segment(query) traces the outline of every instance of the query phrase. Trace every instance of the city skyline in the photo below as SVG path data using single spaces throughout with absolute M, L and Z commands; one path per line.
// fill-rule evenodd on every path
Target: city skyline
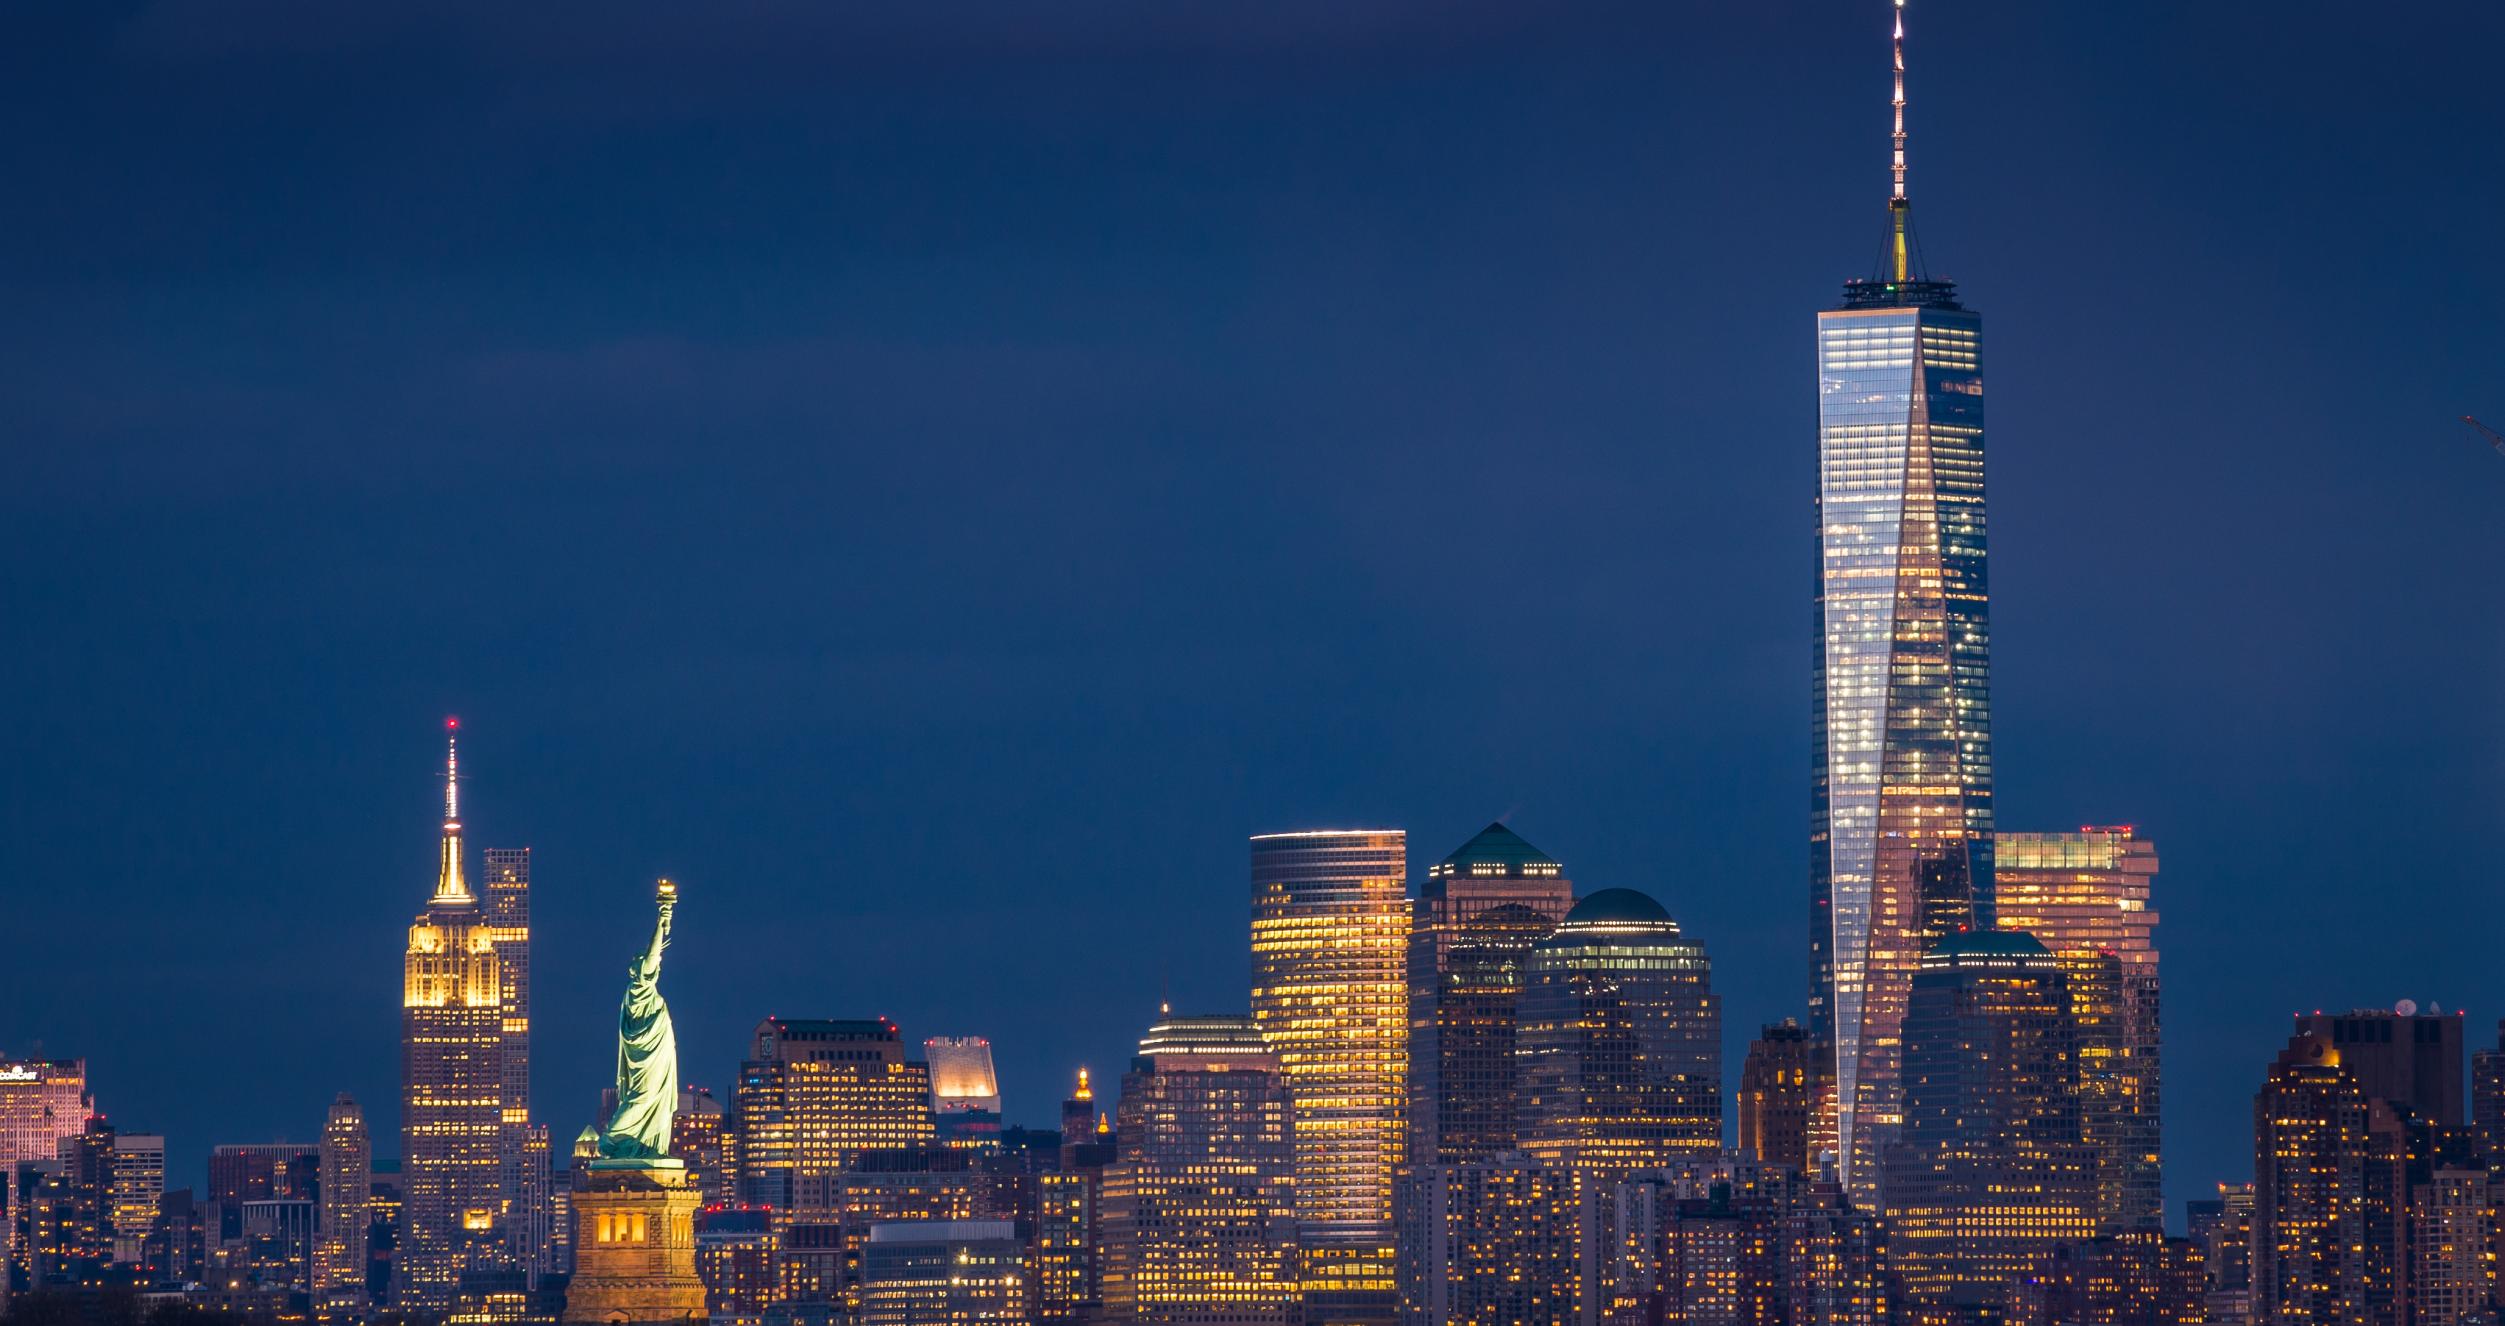
M 1045 1125 L 1071 1068 L 1116 1077 L 1161 992 L 1178 1007 L 1241 1009 L 1242 837 L 1287 825 L 1397 824 L 1436 860 L 1500 815 L 1570 866 L 1584 891 L 1631 887 L 1657 898 L 1714 957 L 1729 1079 L 1758 1026 L 1799 1012 L 1800 535 L 1805 311 L 1861 269 L 1871 231 L 1867 33 L 1783 35 L 1736 17 L 1712 30 L 1750 66 L 1813 71 L 1847 86 L 1763 96 L 1744 148 L 1680 138 L 1675 169 L 1610 170 L 1621 119 L 1658 126 L 1692 107 L 1609 61 L 1598 33 L 1670 50 L 1670 33 L 1632 15 L 1514 23 L 1602 72 L 1586 94 L 1516 83 L 1564 147 L 1553 159 L 1473 117 L 1503 175 L 1574 200 L 1552 231 L 1525 207 L 1459 228 L 1449 254 L 1391 269 L 1376 297 L 1489 281 L 1517 329 L 1574 334 L 1493 423 L 1383 410 L 1508 361 L 1518 338 L 1395 340 L 1345 379 L 1251 295 L 1302 212 L 1240 216 L 1226 186 L 1190 216 L 1217 222 L 1214 265 L 1121 231 L 1163 279 L 1252 309 L 1261 332 L 1155 376 L 1144 423 L 1120 408 L 1047 410 L 1055 462 L 1090 420 L 1138 429 L 1072 467 L 1087 475 L 1146 469 L 1219 531 L 1197 543 L 1162 517 L 1039 514 L 1056 503 L 1093 514 L 1139 496 L 1101 497 L 1013 460 L 969 508 L 943 508 L 960 554 L 911 555 L 892 595 L 858 596 L 915 526 L 819 533 L 855 489 L 914 502 L 938 474 L 886 453 L 821 473 L 823 415 L 730 421 L 731 481 L 685 477 L 648 422 L 608 418 L 565 452 L 477 455 L 477 438 L 591 395 L 761 382 L 788 404 L 795 363 L 753 358 L 680 291 L 605 317 L 597 258 L 556 266 L 569 302 L 480 362 L 394 339 L 416 361 L 482 386 L 494 414 L 421 414 L 418 431 L 453 439 L 385 462 L 427 474 L 416 499 L 291 451 L 357 417 L 271 379 L 356 380 L 361 360 L 315 350 L 320 317 L 240 296 L 279 329 L 265 360 L 221 359 L 220 376 L 154 373 L 223 324 L 182 281 L 103 293 L 73 269 L 35 291 L 64 338 L 23 355 L 35 435 L 67 443 L 34 465 L 14 540 L 59 581 L 11 590 L 35 641 L 10 664 L 24 766 L 11 772 L 13 835 L 33 876 L 76 883 L 24 900 L 30 930 L 63 935 L 115 906 L 104 952 L 37 952 L 3 990 L 0 1049 L 84 1060 L 116 1125 L 166 1137 L 177 1183 L 214 1144 L 319 1138 L 323 1106 L 344 1089 L 363 1105 L 379 1152 L 396 1137 L 388 985 L 375 977 L 423 886 L 422 761 L 411 738 L 448 708 L 477 723 L 480 840 L 537 847 L 536 1114 L 568 1138 L 596 1107 L 597 1020 L 630 937 L 598 928 L 600 904 L 655 874 L 802 933 L 910 935 L 835 977 L 759 946 L 685 954 L 691 1078 L 726 1094 L 748 1029 L 768 1015 L 893 1017 L 908 1036 L 985 1036 L 996 1045 L 1009 1121 Z M 2468 1006 L 2474 1045 L 2499 1011 L 2468 944 L 2430 946 L 2403 919 L 2493 928 L 2496 904 L 2466 845 L 2498 802 L 2487 539 L 2505 478 L 2450 417 L 2490 405 L 2493 323 L 2448 304 L 2495 288 L 2496 260 L 2466 238 L 2492 201 L 2437 143 L 2317 136 L 2241 169 L 2144 136 L 1942 112 L 1918 125 L 1929 240 L 1994 318 L 1995 738 L 2004 829 L 2137 823 L 2167 850 L 2169 1205 L 2235 1176 L 2244 1114 L 2286 1013 L 2397 1000 Z M 1765 225 L 1762 248 L 1721 231 L 1738 273 L 1694 277 L 1742 317 L 1726 346 L 1614 293 L 1692 278 L 1633 243 L 1694 169 L 1799 153 L 1725 224 Z M 2405 299 L 2438 311 L 2361 354 L 2353 393 L 2322 387 L 2312 329 L 2284 324 L 2275 261 L 2365 249 Z M 1216 451 L 1246 454 L 1327 403 L 1354 411 L 1262 463 L 1180 465 L 1150 441 L 1200 425 L 1180 393 L 1245 364 L 1316 388 L 1312 403 L 1229 434 Z M 1027 314 L 1001 357 L 986 327 L 936 332 L 956 363 L 1067 407 L 1045 387 L 1149 304 L 1153 326 L 1180 325 L 1168 296 L 1130 286 L 1066 324 Z M 2070 20 L 1960 14 L 1920 66 L 1927 105 L 2058 104 L 2070 70 L 2037 96 L 1974 56 L 2057 49 Z M 2372 124 L 2453 105 L 2443 80 L 2395 77 L 2390 50 L 2473 46 L 2491 19 L 2417 16 L 2363 37 Z M 2200 174 L 2349 161 L 2349 195 L 2407 200 L 2411 245 L 2360 205 L 2337 224 Z M 2136 169 L 2115 216 L 2069 223 L 2012 174 L 2003 151 L 2023 127 L 2094 175 Z M 213 211 L 171 264 L 212 284 L 276 265 L 339 301 L 340 246 L 274 258 Z M 1438 555 L 1383 534 L 1377 496 L 1324 496 L 1264 476 L 1335 460 L 1400 510 L 1519 522 Z M 1302 9 L 1257 33 L 1289 52 L 1219 62 L 1274 114 L 1297 83 L 1299 40 L 1359 64 L 1389 56 Z M 260 1012 L 315 1048 L 246 1087 L 208 1081 L 194 1100 L 156 1079 L 206 1081 L 219 1060 L 207 1031 Z M 1326 152 L 1314 176 L 1279 165 L 1300 139 L 1266 139 L 1253 171 L 1300 209 L 1366 198 L 1370 157 Z M 2184 108 L 2227 110 L 2178 86 L 2183 49 L 2224 49 L 2217 20 L 2185 18 L 2173 54 L 2127 55 L 2156 105 L 2124 108 L 2138 130 Z M 1690 566 L 1738 555 L 1766 564 L 1701 589 L 1713 630 L 1636 625 Z M 1344 74 L 1322 73 L 1328 104 L 1367 108 L 1373 147 L 1444 141 Z M 36 218 L 47 247 L 94 263 L 153 252 L 162 235 L 126 220 L 87 239 Z M 2251 267 L 2162 261 L 2169 243 L 2223 258 L 2203 206 L 2237 202 L 2263 256 Z M 2371 649 L 2303 610 L 2412 588 Z M 190 401 L 242 464 L 159 469 Z M 1118 589 L 1076 590 L 1009 567 L 1020 531 Z M 924 147 L 964 149 L 949 120 L 915 94 L 872 81 Z M 157 23 L 138 35 L 156 58 L 195 73 L 234 50 Z M 1484 259 L 1606 240 L 1608 275 L 1536 260 L 1528 277 Z M 1428 86 L 1488 91 L 1466 53 L 1407 57 Z M 2145 430 L 2078 384 L 2146 372 Z M 1736 412 L 1691 389 L 1727 370 L 1787 405 Z M 352 219 L 372 205 L 338 160 L 316 149 L 315 185 Z M 879 431 L 989 432 L 932 406 L 872 415 Z M 1094 938 L 1101 953 L 1177 936 L 1150 968 L 1026 942 Z M 1130 177 L 1097 175 L 1045 199 L 1058 225 Z M 240 398 L 275 392 L 287 427 L 247 443 Z M 2264 960 L 2244 946 L 2302 951 L 2334 926 L 2354 961 Z M 913 246 L 847 210 L 847 234 L 910 269 Z M 382 226 L 377 244 L 396 273 L 424 265 L 428 243 Z M 868 281 L 870 304 L 894 313 L 953 291 Z M 2359 897 L 2361 875 L 2399 874 L 2410 918 Z M 1421 166 L 1418 183 L 1448 192 L 1480 179 L 1475 159 Z M 89 449 L 133 466 L 135 490 L 98 496 Z M 854 336 L 776 304 L 770 335 Z M 798 470 L 752 536 L 744 494 Z M 525 255 L 543 239 L 512 212 L 484 230 Z M 1490 601 L 1503 638 L 1437 633 Z M 1235 30 L 1156 35 L 1214 60 Z M 396 57 L 356 32 L 314 32 L 364 62 Z M 393 336 L 459 340 L 440 305 Z M 2285 94 L 2228 77 L 2244 98 L 2310 123 Z M 2302 56 L 2328 35 L 2231 31 Z M 1355 338 L 1409 319 L 1359 299 Z M 1434 438 L 1332 451 L 1369 427 Z M 1762 474 L 1700 454 L 1743 437 Z M 130 412 L 97 411 L 125 375 L 143 398 Z M 2094 284 L 2118 293 L 2100 310 L 2061 293 Z M 759 148 L 779 166 L 810 155 L 789 139 Z M 890 345 L 904 377 L 948 377 Z M 830 149 L 876 178 L 872 148 Z

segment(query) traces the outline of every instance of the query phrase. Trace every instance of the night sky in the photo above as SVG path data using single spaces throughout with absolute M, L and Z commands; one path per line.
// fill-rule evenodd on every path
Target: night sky
M 354 1092 L 395 1154 L 400 948 L 433 880 L 442 717 L 462 716 L 470 845 L 536 849 L 538 1113 L 565 1139 L 590 1118 L 610 1064 L 613 1010 L 660 873 L 687 890 L 665 983 L 689 1081 L 724 1087 L 761 1016 L 894 1016 L 907 1033 L 990 1036 L 1014 1122 L 1048 1124 L 1077 1063 L 1114 1077 L 1165 988 L 1188 1010 L 1246 1006 L 1247 833 L 1357 823 L 1407 827 L 1413 876 L 1497 816 L 1564 861 L 1579 885 L 1650 891 L 1711 951 L 1732 1047 L 1805 1003 L 1814 428 L 1811 316 L 1874 263 L 1885 219 L 1884 4 L 1138 3 L 920 5 L 92 5 L 5 19 L 0 406 L 7 868 L 0 1048 L 81 1057 L 116 1124 L 168 1134 L 179 1185 L 215 1143 L 313 1137 L 333 1093 Z M 2505 466 L 2455 416 L 2505 417 L 2505 8 L 2494 5 L 1915 3 L 1911 191 L 1926 256 L 1986 317 L 2000 825 L 2137 824 L 2160 845 L 2170 1195 L 2249 1175 L 2250 1097 L 2294 1010 L 2434 1000 L 2493 1043 L 2505 730 Z

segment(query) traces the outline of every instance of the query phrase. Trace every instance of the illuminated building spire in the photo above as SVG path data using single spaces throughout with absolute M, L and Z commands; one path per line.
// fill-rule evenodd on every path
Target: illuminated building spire
M 1892 190 L 1889 204 L 1891 227 L 1889 270 L 1891 280 L 1900 284 L 1910 280 L 1909 200 L 1906 187 L 1907 166 L 1905 112 L 1906 104 L 1904 42 L 1905 32 L 1904 12 L 1905 0 L 1893 0 L 1895 10 L 1892 37 L 1893 76 L 1892 111 Z
M 1077 1071 L 1077 1081 L 1076 1090 L 1072 1099 L 1078 1101 L 1093 1101 L 1088 1068 L 1082 1066 Z
M 463 876 L 461 830 L 458 807 L 457 753 L 457 718 L 448 718 L 445 723 L 448 732 L 444 822 L 438 884 L 434 897 L 437 902 L 467 902 L 474 901 Z

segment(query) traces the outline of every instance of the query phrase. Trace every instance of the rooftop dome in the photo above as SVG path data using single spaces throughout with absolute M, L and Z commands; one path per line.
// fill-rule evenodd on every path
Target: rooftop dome
M 1664 908 L 1649 895 L 1631 889 L 1611 888 L 1592 893 L 1577 902 L 1564 920 L 1565 927 L 1580 924 L 1631 924 L 1674 923 Z

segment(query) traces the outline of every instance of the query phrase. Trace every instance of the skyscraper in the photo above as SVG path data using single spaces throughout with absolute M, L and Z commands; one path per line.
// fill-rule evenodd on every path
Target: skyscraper
M 1403 1205 L 1399 1228 L 1402 1320 L 1420 1326 L 1564 1326 L 1586 1320 L 1599 1286 L 1588 1270 L 1584 1233 L 1595 1176 L 1576 1167 L 1544 1164 L 1517 1152 L 1421 1168 Z
M 353 1309 L 364 1300 L 369 1243 L 372 1160 L 370 1137 L 359 1105 L 344 1092 L 329 1107 L 320 1145 L 320 1174 L 314 1282 L 316 1308 L 328 1314 Z
M 933 1110 L 939 1138 L 944 1145 L 967 1147 L 998 1147 L 1001 1128 L 1001 1099 L 989 1041 L 981 1037 L 933 1037 L 923 1041 L 924 1056 L 930 1072 Z
M 531 850 L 488 848 L 483 851 L 485 922 L 498 959 L 501 1085 L 499 1145 L 502 1193 L 508 1209 L 507 1228 L 514 1258 L 534 1274 L 550 1270 L 550 1219 L 544 1145 L 535 1148 L 531 1134 L 530 982 Z
M 2255 1103 L 2251 1320 L 2272 1323 L 2338 1323 L 2342 1326 L 2403 1326 L 2406 1283 L 2403 1248 L 2405 1131 L 2397 1114 L 2364 1090 L 2328 1037 L 2299 1033 L 2274 1061 Z
M 83 1060 L 13 1060 L 0 1057 L 0 1172 L 6 1172 L 23 1160 L 56 1160 L 60 1141 L 80 1133 L 91 1110 Z
M 1764 1162 L 1789 1165 L 1807 1173 L 1813 1172 L 1817 1148 L 1815 1139 L 1825 1062 L 1811 1034 L 1795 1020 L 1787 1017 L 1782 1023 L 1765 1026 L 1747 1050 L 1737 1092 L 1737 1149 L 1744 1156 Z
M 1913 974 L 1929 941 L 1962 923 L 1989 923 L 1994 874 L 1980 317 L 1959 304 L 1953 283 L 1928 277 L 1913 240 L 1905 171 L 1903 0 L 1897 0 L 1894 125 L 1887 245 L 1875 277 L 1847 282 L 1841 305 L 1817 314 L 1820 476 L 1811 888 L 1812 1030 L 1834 1050 L 1839 1171 L 1850 1190 L 1867 1198 L 1885 1144 L 1903 1117 L 1898 1039 Z
M 1520 960 L 1572 909 L 1572 885 L 1559 864 L 1500 823 L 1494 823 L 1431 869 L 1414 907 L 1407 959 L 1410 1033 L 1408 1154 L 1413 1165 L 1461 1163 L 1491 1157 L 1511 1148 L 1517 1128 L 1515 1032 Z
M 1152 1026 L 1123 1081 L 1117 1117 L 1118 1158 L 1104 1170 L 1102 1185 L 1103 1254 L 1102 1291 L 1108 1319 L 1150 1326 L 1291 1326 L 1299 1320 L 1296 1214 L 1292 1193 L 1298 1157 L 1291 1133 L 1291 1087 L 1256 1021 L 1240 1016 L 1169 1017 Z
M 1033 1284 L 1013 1222 L 1000 1220 L 884 1222 L 870 1227 L 864 1253 L 859 1326 L 934 1326 L 938 1324 L 1031 1323 L 1035 1318 Z
M 436 890 L 410 928 L 404 966 L 402 1143 L 404 1203 L 403 1240 L 398 1256 L 398 1306 L 436 1312 L 449 1307 L 464 1275 L 507 1263 L 505 996 L 496 932 L 465 876 L 457 790 L 457 749 L 448 741 L 444 819 Z
M 784 1211 L 825 1212 L 834 1210 L 833 1178 L 865 1151 L 926 1147 L 935 1135 L 928 1064 L 907 1061 L 899 1029 L 889 1020 L 768 1019 L 759 1024 L 732 1098 L 727 1151 L 736 1153 L 738 1198 Z
M 2495 1305 L 2498 1286 L 2497 1249 L 2499 1231 L 2497 1205 L 2488 1173 L 2483 1169 L 2444 1168 L 2412 1187 L 2408 1237 L 2408 1308 L 2414 1321 L 2422 1323 L 2461 1323 Z
M 2075 1036 L 2062 969 L 2040 943 L 2024 933 L 1976 929 L 1944 936 L 1926 956 L 1911 988 L 1903 1026 L 1904 1126 L 1887 1156 L 1883 1187 L 1894 1261 L 1909 1303 L 1933 1311 L 1964 1313 L 1998 1310 L 2011 1283 L 2055 1248 L 2088 1238 L 2093 1230 L 2093 1159 L 2082 1137 L 2073 1063 Z
M 2152 933 L 2160 918 L 2149 902 L 2159 861 L 2153 844 L 2124 825 L 2062 834 L 1997 833 L 1995 904 L 2000 927 L 2030 933 L 2051 950 L 2064 969 L 2079 1035 L 2079 1070 L 2083 1131 L 2097 1158 L 2097 1223 L 2101 1234 L 2161 1230 L 2159 964 Z
M 1371 830 L 1266 834 L 1251 839 L 1252 1014 L 1276 1054 L 1294 1100 L 1295 1188 L 1308 1326 L 1388 1321 L 1394 1311 L 1392 1203 L 1396 1169 L 1402 1158 L 1408 1063 L 1406 949 L 1410 924 L 1403 831 Z
M 1607 1173 L 1658 1168 L 1683 1155 L 1716 1152 L 1722 1144 L 1720 1008 L 1711 988 L 1709 959 L 1653 898 L 1629 889 L 1606 889 L 1589 895 L 1523 960 L 1518 1043 L 1521 1149 L 1543 1160 Z
M 2296 1033 L 2324 1037 L 2336 1052 L 2340 1068 L 2354 1078 L 2366 1096 L 2385 1102 L 2398 1114 L 2439 1128 L 2458 1128 L 2464 1125 L 2464 1060 L 2462 1019 L 2456 1015 L 2420 1011 L 2414 1002 L 2405 1001 L 2395 1010 L 2361 1009 L 2339 1014 L 2313 1013 L 2296 1017 Z

